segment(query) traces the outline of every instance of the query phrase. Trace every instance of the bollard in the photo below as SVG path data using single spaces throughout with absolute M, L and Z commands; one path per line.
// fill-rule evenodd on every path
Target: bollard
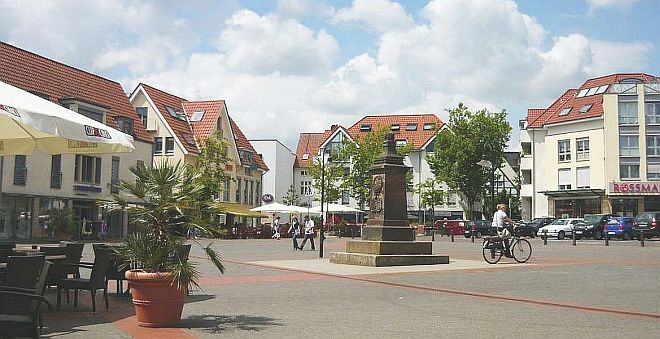
M 544 245 L 547 245 L 547 240 L 548 238 L 547 233 L 547 229 L 544 229 L 543 236 L 543 241 Z
M 641 247 L 645 247 L 644 240 L 643 230 L 640 230 L 640 245 Z
M 432 230 L 431 234 L 432 232 L 432 241 L 435 241 L 435 230 Z
M 475 241 L 475 232 L 473 231 L 471 231 L 471 242 L 474 243 Z
M 609 246 L 609 235 L 605 232 L 604 236 L 605 240 L 605 246 Z
M 454 242 L 454 235 L 452 232 L 451 237 L 451 242 Z
M 355 237 L 355 226 L 351 226 L 351 239 L 354 239 Z
M 576 235 L 575 230 L 573 230 L 572 235 L 572 246 L 576 246 Z

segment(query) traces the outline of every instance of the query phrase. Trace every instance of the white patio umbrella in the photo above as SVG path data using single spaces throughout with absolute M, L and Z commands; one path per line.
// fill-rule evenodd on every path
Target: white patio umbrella
M 30 154 L 35 147 L 49 154 L 62 154 L 66 153 L 85 154 L 90 154 L 124 152 L 132 152 L 134 148 L 132 137 L 97 121 L 93 120 L 66 108 L 0 81 L 0 156 L 9 155 Z
M 269 204 L 250 209 L 252 211 L 258 212 L 275 213 L 298 213 L 305 212 L 308 210 L 305 208 L 293 205 L 286 205 L 275 202 Z
M 324 204 L 323 208 L 324 212 L 333 213 L 364 213 L 361 210 L 344 205 L 334 203 L 330 203 L 328 204 Z M 321 206 L 317 206 L 312 208 L 309 210 L 312 212 L 320 213 L 321 209 Z

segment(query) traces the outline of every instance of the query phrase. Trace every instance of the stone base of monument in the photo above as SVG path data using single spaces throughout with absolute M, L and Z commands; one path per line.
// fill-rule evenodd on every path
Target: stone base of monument
M 346 245 L 346 252 L 332 252 L 330 258 L 331 263 L 355 265 L 376 267 L 393 266 L 428 265 L 441 264 L 449 264 L 449 257 L 441 255 L 432 255 L 432 242 L 398 241 L 379 241 L 357 240 L 355 241 L 348 241 Z

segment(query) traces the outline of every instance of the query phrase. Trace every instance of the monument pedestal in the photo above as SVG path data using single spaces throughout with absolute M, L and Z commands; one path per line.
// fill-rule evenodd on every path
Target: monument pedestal
M 366 226 L 362 230 L 362 240 L 354 241 L 348 241 L 346 245 L 346 252 L 333 252 L 329 258 L 332 263 L 379 267 L 386 266 L 449 264 L 449 257 L 441 255 L 432 255 L 432 242 L 416 242 L 414 230 L 409 226 L 407 218 L 406 183 L 405 176 L 408 171 L 408 167 L 404 165 L 402 157 L 396 153 L 396 147 L 393 133 L 388 133 L 382 154 L 374 163 L 370 171 L 372 178 L 372 189 L 370 203 L 370 210 L 371 214 Z

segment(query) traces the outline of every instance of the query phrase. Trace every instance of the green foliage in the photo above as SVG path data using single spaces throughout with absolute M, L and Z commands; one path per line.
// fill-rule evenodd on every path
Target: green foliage
M 444 203 L 445 196 L 448 194 L 443 188 L 441 182 L 435 178 L 430 178 L 425 181 L 417 185 L 414 190 L 416 193 L 420 195 L 421 201 L 421 207 L 426 208 L 433 208 Z
M 490 170 L 486 170 L 476 163 L 482 160 L 489 160 L 497 170 L 504 160 L 504 151 L 510 135 L 511 128 L 506 119 L 506 112 L 491 113 L 485 110 L 474 112 L 469 111 L 467 107 L 461 103 L 456 108 L 449 110 L 449 121 L 446 127 L 438 132 L 434 153 L 426 158 L 437 179 L 446 183 L 450 189 L 460 192 L 466 200 L 467 206 L 466 214 L 469 219 L 473 218 L 474 203 L 481 197 L 485 196 L 491 176 Z
M 326 202 L 338 200 L 341 196 L 341 180 L 344 175 L 344 162 L 338 162 L 336 156 L 334 158 L 331 156 L 332 161 L 325 163 L 324 176 L 324 198 Z M 322 166 L 320 157 L 316 157 L 314 160 L 312 165 L 309 169 L 309 173 L 314 179 L 312 182 L 315 192 L 320 196 L 322 185 Z
M 198 180 L 202 186 L 201 198 L 206 199 L 216 198 L 225 186 L 225 182 L 231 177 L 225 171 L 226 165 L 231 162 L 228 156 L 228 144 L 222 137 L 219 131 L 216 131 L 206 139 L 201 149 L 201 152 L 194 167 L 196 171 L 201 174 Z
M 212 200 L 207 198 L 200 172 L 179 163 L 172 165 L 166 162 L 150 167 L 142 165 L 135 166 L 130 169 L 136 178 L 136 182 L 122 181 L 120 185 L 123 195 L 117 194 L 108 198 L 105 206 L 111 210 L 124 209 L 133 216 L 132 222 L 146 230 L 144 234 L 135 234 L 127 237 L 126 241 L 116 252 L 127 263 L 138 263 L 142 269 L 151 272 L 159 272 L 168 271 L 173 273 L 173 282 L 180 286 L 196 285 L 200 274 L 193 264 L 176 259 L 185 242 L 188 229 L 204 236 L 212 237 L 214 233 L 210 214 L 206 212 Z M 225 272 L 219 257 L 208 245 L 205 249 L 208 257 L 221 272 Z M 128 201 L 138 201 L 134 205 Z
M 49 219 L 49 224 L 54 232 L 63 233 L 69 233 L 74 232 L 76 227 L 73 209 L 66 207 L 61 209 L 52 209 L 48 211 Z
M 285 196 L 283 198 L 283 203 L 286 205 L 299 205 L 300 203 L 300 196 L 297 192 L 294 185 L 292 184 L 287 191 Z

